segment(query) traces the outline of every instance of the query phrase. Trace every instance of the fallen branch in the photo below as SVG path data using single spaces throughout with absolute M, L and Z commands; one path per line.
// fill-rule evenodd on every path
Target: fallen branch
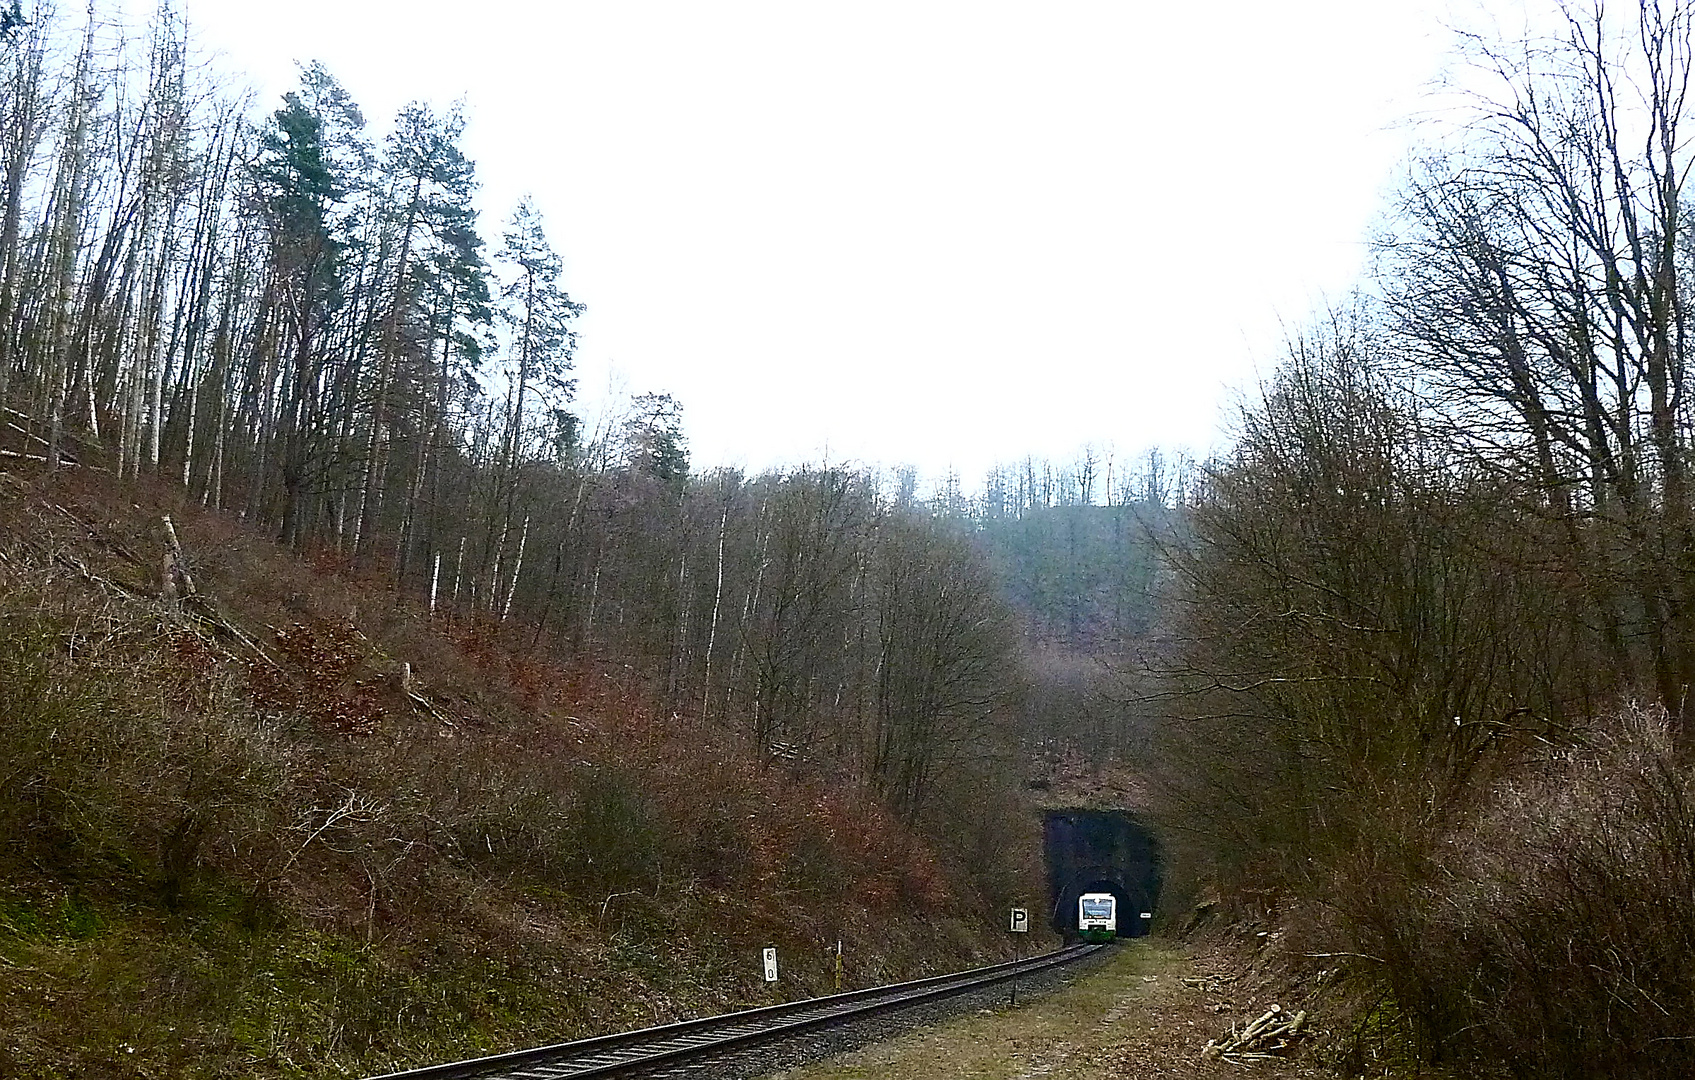
M 87 537 L 119 555 L 138 567 L 145 567 L 146 563 L 123 544 L 107 536 L 94 526 L 59 504 L 52 504 L 52 509 L 70 520 L 85 531 Z
M 1275 1003 L 1261 1016 L 1240 1032 L 1222 1040 L 1209 1040 L 1202 1052 L 1203 1059 L 1216 1060 L 1220 1059 L 1237 1063 L 1274 1059 L 1288 1052 L 1295 1041 L 1307 1034 L 1306 1023 L 1308 1013 L 1302 1009 L 1291 1017 Z
M 166 549 L 162 575 L 164 595 L 167 601 L 174 604 L 177 598 L 179 580 L 185 596 L 194 597 L 198 591 L 188 569 L 171 517 L 167 514 L 161 517 L 166 544 Z
M 23 435 L 29 439 L 40 443 L 44 446 L 50 446 L 48 440 L 11 422 L 7 422 L 6 427 Z M 79 460 L 72 454 L 61 448 L 60 455 L 60 463 L 74 466 L 80 464 Z M 45 462 L 47 458 L 43 456 L 29 459 Z M 7 456 L 25 457 L 25 455 L 8 452 Z
M 95 573 L 80 559 L 60 553 L 54 556 L 54 560 L 60 564 L 76 571 L 86 580 L 102 588 L 120 593 L 129 599 L 149 601 L 157 599 L 145 590 Z
M 232 641 L 272 669 L 279 668 L 278 664 L 259 643 L 224 616 L 212 599 L 196 590 L 182 597 L 178 613 L 191 629 L 214 632 Z M 104 590 L 119 594 L 128 600 L 155 603 L 170 600 L 143 587 L 129 584 L 96 573 L 77 557 L 60 553 L 54 556 L 54 561 L 77 572 L 86 580 Z
M 411 664 L 407 662 L 401 662 L 400 685 L 403 693 L 409 701 L 439 723 L 449 728 L 456 728 L 457 724 L 424 693 L 418 689 L 413 676 Z
M 50 449 L 51 444 L 47 438 L 12 421 L 6 421 L 6 427 L 21 434 L 26 438 Z M 37 419 L 14 408 L 6 407 L 0 411 L 33 426 Z M 61 464 L 80 465 L 79 457 L 68 448 L 61 446 L 60 452 Z M 67 441 L 80 438 L 70 431 L 64 431 L 64 437 Z M 32 459 L 45 461 L 44 457 Z M 14 454 L 6 456 L 24 456 Z
M 195 592 L 182 598 L 181 613 L 190 619 L 218 632 L 238 644 L 270 668 L 277 669 L 281 667 L 255 639 L 243 631 L 222 614 L 212 599 L 201 593 Z
M 398 679 L 400 688 L 404 697 L 434 720 L 448 728 L 454 728 L 458 726 L 454 719 L 438 705 L 426 688 L 422 687 L 414 673 L 410 662 L 396 660 L 379 647 L 353 623 L 350 617 L 348 624 L 354 637 L 362 644 L 368 656 L 380 660 L 392 670 L 398 669 Z
M 46 456 L 0 449 L 0 457 L 45 464 L 48 460 Z M 61 451 L 60 466 L 86 468 L 99 472 L 107 471 L 103 466 L 85 466 L 79 461 Z

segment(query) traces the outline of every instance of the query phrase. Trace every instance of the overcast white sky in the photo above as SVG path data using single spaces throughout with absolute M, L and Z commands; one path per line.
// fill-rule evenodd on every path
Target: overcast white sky
M 990 464 L 1031 453 L 1067 459 L 1083 444 L 1212 448 L 1227 395 L 1274 365 L 1282 336 L 1353 285 L 1366 252 L 1363 241 L 1411 137 L 1402 125 L 1449 45 L 1431 4 L 1357 0 L 1019 3 L 857 0 L 853 3 L 455 0 L 182 0 L 202 43 L 255 85 L 266 110 L 293 82 L 293 61 L 319 58 L 347 86 L 379 132 L 405 100 L 466 101 L 491 247 L 517 197 L 532 192 L 565 263 L 569 293 L 589 308 L 581 323 L 580 400 L 591 420 L 607 390 L 673 392 L 682 402 L 696 467 L 738 463 L 754 469 L 821 459 L 917 464 L 930 478 L 956 467 L 973 487 Z

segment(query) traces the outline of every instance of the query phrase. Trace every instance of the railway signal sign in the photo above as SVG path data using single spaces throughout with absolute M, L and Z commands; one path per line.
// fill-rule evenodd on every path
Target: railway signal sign
M 1012 908 L 1010 916 L 1010 932 L 1027 933 L 1030 929 L 1028 908 Z
M 764 980 L 769 983 L 777 981 L 778 976 L 777 957 L 777 950 L 773 947 L 768 947 L 763 949 Z

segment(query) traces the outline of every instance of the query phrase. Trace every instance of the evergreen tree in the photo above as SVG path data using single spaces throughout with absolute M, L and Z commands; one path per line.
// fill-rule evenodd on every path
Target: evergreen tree
M 631 415 L 624 425 L 624 451 L 627 465 L 638 473 L 669 482 L 686 478 L 689 471 L 689 455 L 681 424 L 682 405 L 670 393 L 644 393 L 633 398 Z

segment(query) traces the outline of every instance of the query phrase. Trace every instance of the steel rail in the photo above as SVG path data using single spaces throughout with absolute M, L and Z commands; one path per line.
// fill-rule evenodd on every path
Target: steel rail
M 782 1004 L 760 1007 L 653 1027 L 386 1074 L 369 1080 L 464 1080 L 509 1077 L 519 1080 L 570 1080 L 607 1077 L 676 1064 L 685 1059 L 742 1049 L 749 1045 L 969 992 L 1075 961 L 1102 946 L 1080 944 L 1035 957 L 944 975 Z

